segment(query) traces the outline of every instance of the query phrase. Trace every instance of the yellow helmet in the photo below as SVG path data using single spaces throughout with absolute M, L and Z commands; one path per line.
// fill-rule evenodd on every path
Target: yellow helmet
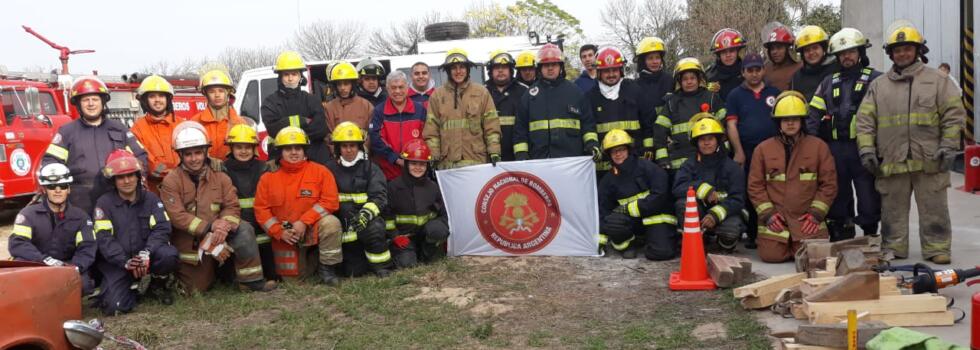
M 222 86 L 228 88 L 234 94 L 234 86 L 230 77 L 225 71 L 216 69 L 217 70 L 210 70 L 200 77 L 199 90 L 203 93 L 207 87 L 214 86 Z
M 636 47 L 635 56 L 638 57 L 645 54 L 653 52 L 659 52 L 663 53 L 665 50 L 665 46 L 664 42 L 661 38 L 657 37 L 644 37 Z
M 773 118 L 787 118 L 806 117 L 808 113 L 807 103 L 805 101 L 805 96 L 798 92 L 790 90 L 791 91 L 784 91 L 777 96 L 775 104 L 773 108 Z
M 309 139 L 305 132 L 299 127 L 290 126 L 282 129 L 279 132 L 276 136 L 274 141 L 276 147 L 282 147 L 292 145 L 308 146 L 310 144 Z
M 236 124 L 229 131 L 225 143 L 228 144 L 247 144 L 258 145 L 258 141 L 257 134 L 254 128 L 246 124 Z
M 364 135 L 360 127 L 353 123 L 348 121 L 349 122 L 342 122 L 335 127 L 332 133 L 332 140 L 334 143 L 343 142 L 354 142 L 361 143 L 365 141 Z
M 603 137 L 602 144 L 603 151 L 608 151 L 616 147 L 624 145 L 632 147 L 633 143 L 632 137 L 625 131 L 621 129 L 614 129 L 610 131 Z
M 350 62 L 342 61 L 332 66 L 333 67 L 330 72 L 330 81 L 353 80 L 357 80 L 359 76 L 355 67 Z
M 702 75 L 704 74 L 704 69 L 700 61 L 696 58 L 691 57 L 687 57 L 678 61 L 674 69 L 673 76 L 675 79 L 679 78 L 680 74 L 686 71 L 692 70 L 696 71 Z
M 691 127 L 690 140 L 695 143 L 698 137 L 708 135 L 724 135 L 724 129 L 719 121 L 717 121 L 711 113 L 701 112 L 694 115 L 689 121 Z
M 277 73 L 284 71 L 299 70 L 305 70 L 306 66 L 300 54 L 294 51 L 284 51 L 278 55 L 273 71 Z
M 924 45 L 926 42 L 920 32 L 914 26 L 901 26 L 890 33 L 885 43 L 885 48 L 889 49 L 896 45 L 903 44 L 913 44 Z
M 529 51 L 524 51 L 517 56 L 516 63 L 516 68 L 535 68 L 535 54 Z
M 157 75 L 151 75 L 143 79 L 137 91 L 137 96 L 142 96 L 147 93 L 152 92 L 157 92 L 166 94 L 172 97 L 174 94 L 173 86 L 165 79 Z
M 453 48 L 447 51 L 445 60 L 444 65 L 448 65 L 458 63 L 463 63 L 468 65 L 473 64 L 468 58 L 467 52 L 460 48 Z
M 819 43 L 826 43 L 829 41 L 829 37 L 825 30 L 818 26 L 808 25 L 802 28 L 797 35 L 795 43 L 796 49 L 801 51 L 806 46 Z
M 490 54 L 490 58 L 487 64 L 489 66 L 498 65 L 515 66 L 515 61 L 512 55 L 503 50 L 496 50 Z

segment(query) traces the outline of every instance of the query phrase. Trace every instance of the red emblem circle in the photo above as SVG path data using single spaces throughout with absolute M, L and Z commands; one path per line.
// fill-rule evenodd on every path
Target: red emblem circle
M 527 254 L 535 252 L 547 246 L 557 234 L 561 224 L 561 217 L 557 198 L 547 184 L 538 177 L 526 172 L 505 172 L 494 177 L 488 181 L 478 194 L 475 210 L 478 229 L 486 241 L 496 248 L 511 254 Z

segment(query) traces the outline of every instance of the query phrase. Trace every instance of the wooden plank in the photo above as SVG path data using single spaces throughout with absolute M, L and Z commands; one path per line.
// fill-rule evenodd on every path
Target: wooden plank
M 946 311 L 946 300 L 943 296 L 928 294 L 919 294 L 917 295 L 885 296 L 877 300 L 844 301 L 836 302 L 810 302 L 804 301 L 808 314 L 812 320 L 819 314 L 831 317 L 844 317 L 848 309 L 854 309 L 860 312 L 869 311 L 873 320 L 875 315 L 913 313 Z
M 834 268 L 837 276 L 845 276 L 853 272 L 864 271 L 870 271 L 872 266 L 871 264 L 860 247 L 849 247 L 838 252 L 837 258 L 837 264 Z M 830 270 L 833 269 L 828 264 L 827 269 Z
M 832 276 L 834 277 L 808 278 L 803 280 L 800 285 L 800 290 L 804 297 L 811 295 L 822 288 L 842 278 L 838 276 Z M 897 278 L 894 276 L 879 276 L 879 295 L 900 295 L 901 293 L 897 285 Z
M 707 254 L 707 268 L 712 279 L 718 287 L 726 288 L 734 285 L 750 275 L 751 275 L 751 262 L 749 259 L 725 255 Z
M 870 314 L 864 318 L 872 321 L 880 321 L 892 327 L 942 326 L 949 326 L 954 324 L 954 315 L 952 311 L 940 311 L 936 312 L 924 312 L 897 314 Z M 819 313 L 812 315 L 809 319 L 812 324 L 828 324 L 839 323 L 847 318 L 844 316 L 836 316 Z
M 871 271 L 858 271 L 839 278 L 830 284 L 823 287 L 816 292 L 804 298 L 805 300 L 813 302 L 850 301 L 877 299 L 880 297 L 879 277 L 878 273 Z M 856 252 L 862 255 L 863 260 L 863 253 Z
M 798 327 L 795 339 L 797 343 L 809 345 L 813 345 L 842 348 L 847 347 L 847 324 L 803 324 Z M 869 321 L 867 322 L 858 322 L 857 327 L 858 348 L 863 349 L 868 341 L 882 331 L 891 327 L 880 321 Z
M 735 298 L 742 298 L 752 296 L 760 297 L 759 296 L 771 294 L 773 298 L 780 290 L 797 285 L 806 277 L 806 273 L 800 272 L 771 277 L 771 278 L 734 289 L 733 292 Z
M 759 296 L 750 296 L 741 298 L 740 303 L 745 309 L 756 309 L 765 308 L 775 304 L 776 297 L 778 296 L 781 290 L 779 291 L 773 291 L 767 292 Z

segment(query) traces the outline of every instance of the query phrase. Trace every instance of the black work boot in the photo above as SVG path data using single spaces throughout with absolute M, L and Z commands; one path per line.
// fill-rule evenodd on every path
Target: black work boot
M 870 224 L 868 225 L 862 225 L 860 226 L 863 232 L 864 237 L 865 236 L 877 236 L 879 235 L 878 230 L 878 224 Z
M 153 276 L 149 286 L 148 293 L 150 295 L 165 305 L 172 305 L 174 302 L 173 292 L 171 286 L 171 278 L 170 274 L 165 276 Z
M 239 284 L 240 290 L 244 291 L 261 292 L 270 292 L 276 289 L 278 285 L 276 281 L 262 279 L 256 281 L 241 283 Z
M 637 258 L 638 250 L 635 244 L 632 244 L 620 253 L 623 259 L 635 259 Z
M 318 267 L 318 274 L 323 283 L 329 286 L 334 287 L 339 286 L 340 282 L 339 278 L 336 273 L 334 265 L 328 265 L 320 264 Z

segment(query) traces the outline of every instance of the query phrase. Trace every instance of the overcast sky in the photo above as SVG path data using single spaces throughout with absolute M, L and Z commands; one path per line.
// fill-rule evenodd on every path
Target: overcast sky
M 5 0 L 2 5 L 6 20 L 0 22 L 0 64 L 13 71 L 60 67 L 57 51 L 25 32 L 20 25 L 27 25 L 57 43 L 73 49 L 96 49 L 96 53 L 75 55 L 69 60 L 72 73 L 87 73 L 97 68 L 101 74 L 116 74 L 129 73 L 162 60 L 180 62 L 188 58 L 213 57 L 227 47 L 271 46 L 280 44 L 289 38 L 299 25 L 320 20 L 338 21 L 347 20 L 360 21 L 371 29 L 399 22 L 406 18 L 421 16 L 434 10 L 459 16 L 472 1 L 399 0 L 348 1 L 281 0 L 277 1 L 175 0 L 160 2 L 132 1 L 93 1 Z M 578 18 L 589 40 L 598 41 L 603 35 L 599 14 L 604 1 L 551 0 L 555 4 Z M 514 0 L 499 0 L 502 5 L 514 4 Z M 463 4 L 455 8 L 445 8 L 447 3 Z

